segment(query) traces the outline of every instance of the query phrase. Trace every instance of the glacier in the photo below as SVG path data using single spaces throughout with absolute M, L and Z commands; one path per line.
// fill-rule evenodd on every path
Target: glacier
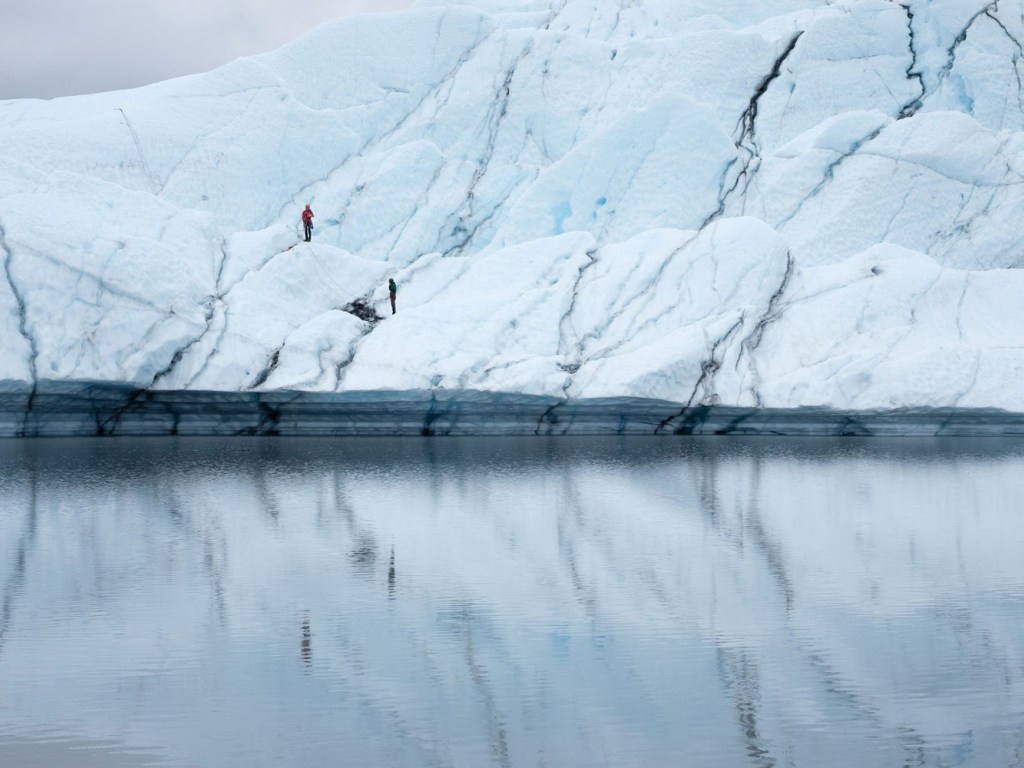
M 0 435 L 234 431 L 377 432 L 726 431 L 742 421 L 748 431 L 969 431 L 1024 432 L 1024 392 L 1014 386 L 1024 368 L 1023 253 L 1016 226 L 1024 214 L 1024 2 L 972 0 L 715 0 L 422 0 L 407 13 L 340 19 L 268 54 L 238 60 L 216 70 L 128 91 L 58 99 L 0 101 Z M 308 201 L 318 215 L 312 243 L 301 243 L 299 213 Z M 387 278 L 398 281 L 398 313 L 389 312 Z M 302 404 L 306 416 L 280 420 L 287 403 Z M 448 427 L 435 431 L 439 402 Z

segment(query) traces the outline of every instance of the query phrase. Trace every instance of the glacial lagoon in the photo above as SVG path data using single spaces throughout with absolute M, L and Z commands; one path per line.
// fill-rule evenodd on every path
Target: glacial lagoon
M 327 438 L 137 438 L 0 440 L 0 766 L 165 766 L 1020 766 L 1024 755 L 1024 440 L 999 438 Z

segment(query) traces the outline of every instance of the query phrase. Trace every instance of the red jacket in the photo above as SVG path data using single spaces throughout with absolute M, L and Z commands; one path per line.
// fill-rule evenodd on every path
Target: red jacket
M 302 211 L 302 219 L 304 223 L 311 223 L 314 214 L 312 210 L 307 208 Z

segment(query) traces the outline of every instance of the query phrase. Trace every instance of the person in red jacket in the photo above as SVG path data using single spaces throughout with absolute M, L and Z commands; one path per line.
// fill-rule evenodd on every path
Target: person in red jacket
M 312 221 L 314 216 L 311 206 L 307 203 L 302 213 L 302 219 L 304 228 L 305 242 L 310 242 L 312 233 L 313 225 Z

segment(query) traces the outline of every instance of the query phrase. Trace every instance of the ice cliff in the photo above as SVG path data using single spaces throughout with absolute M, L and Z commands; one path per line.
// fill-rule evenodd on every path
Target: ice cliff
M 519 0 L 422 1 L 407 13 L 336 21 L 271 54 L 236 61 L 210 73 L 132 90 L 48 101 L 0 101 L 0 389 L 30 393 L 44 382 L 114 382 L 139 390 L 303 391 L 470 390 L 567 399 L 634 397 L 697 405 L 875 411 L 902 407 L 1024 410 L 1024 389 L 1014 386 L 1024 368 L 1024 253 L 1017 234 L 1024 211 L 1024 3 L 976 0 Z M 308 201 L 318 216 L 312 244 L 299 243 L 299 213 Z M 399 283 L 397 315 L 388 307 L 387 277 Z

